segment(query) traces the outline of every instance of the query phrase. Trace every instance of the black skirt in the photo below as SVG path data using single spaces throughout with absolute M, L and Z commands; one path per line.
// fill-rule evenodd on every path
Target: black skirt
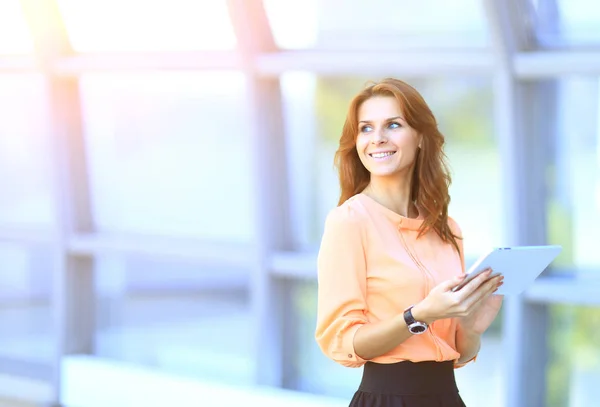
M 391 364 L 382 364 L 367 362 L 364 366 L 362 381 L 351 402 L 349 407 L 466 407 L 459 394 L 455 379 L 453 362 L 422 362 L 416 363 L 405 361 Z

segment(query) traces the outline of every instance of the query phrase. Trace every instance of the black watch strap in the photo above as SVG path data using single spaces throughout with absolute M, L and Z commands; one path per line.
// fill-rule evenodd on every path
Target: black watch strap
M 412 314 L 412 308 L 415 306 L 411 306 L 405 310 L 404 313 L 404 319 L 407 325 L 411 325 L 417 322 Z
M 413 306 L 411 306 L 404 311 L 404 320 L 407 325 L 408 329 L 411 333 L 416 335 L 421 334 L 427 331 L 428 327 L 427 323 L 415 320 L 414 316 L 412 314 L 412 310 Z

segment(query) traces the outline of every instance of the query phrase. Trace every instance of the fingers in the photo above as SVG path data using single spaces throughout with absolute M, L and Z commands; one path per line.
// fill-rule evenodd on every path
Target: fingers
M 487 278 L 483 278 L 483 281 L 475 288 L 474 292 L 482 290 L 486 291 L 491 289 L 493 291 L 503 284 L 504 276 L 497 274 L 493 274 L 493 270 L 490 270 Z
M 477 308 L 490 297 L 491 297 L 496 290 L 503 284 L 504 277 L 500 275 L 489 279 L 489 280 L 479 286 L 473 294 L 465 300 L 470 313 L 472 310 Z
M 493 269 L 489 268 L 481 273 L 476 277 L 467 283 L 458 291 L 461 295 L 462 298 L 466 298 L 472 295 L 485 281 L 489 279 Z
M 464 313 L 468 314 L 478 307 L 483 301 L 494 293 L 503 283 L 504 276 L 498 275 L 483 281 L 473 288 L 472 286 L 467 289 L 467 285 L 459 292 L 463 294 L 462 298 L 457 298 L 457 302 L 461 304 L 461 308 Z
M 444 281 L 438 285 L 439 289 L 440 289 L 444 292 L 450 291 L 462 283 L 466 276 L 467 275 L 461 275 L 445 281 Z
M 486 297 L 494 293 L 503 283 L 504 276 L 496 276 L 491 278 L 479 286 L 473 294 L 481 299 Z
M 495 275 L 492 277 L 493 270 L 488 269 L 466 284 L 459 290 L 453 292 L 453 288 L 461 285 L 467 275 L 463 275 L 444 281 L 434 288 L 430 294 L 448 304 L 448 317 L 453 316 L 462 317 L 468 315 L 481 305 L 484 299 L 491 295 L 502 285 L 504 277 L 501 275 Z M 443 293 L 446 295 L 438 296 Z M 442 300 L 444 296 L 446 299 Z

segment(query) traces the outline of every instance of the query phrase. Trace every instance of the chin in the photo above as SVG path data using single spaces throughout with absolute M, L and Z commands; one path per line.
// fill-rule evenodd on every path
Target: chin
M 398 175 L 400 171 L 396 170 L 384 171 L 386 170 L 373 170 L 375 171 L 370 171 L 371 176 L 374 177 L 379 177 L 384 178 Z
M 392 168 L 372 168 L 368 169 L 372 177 L 379 177 L 384 178 L 401 176 L 402 174 L 406 174 L 409 168 L 405 167 L 401 168 L 396 167 Z

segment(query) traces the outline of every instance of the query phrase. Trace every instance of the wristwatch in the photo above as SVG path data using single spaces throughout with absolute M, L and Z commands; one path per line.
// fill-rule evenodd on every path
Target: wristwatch
M 427 323 L 415 320 L 412 314 L 412 309 L 414 305 L 407 308 L 404 312 L 404 319 L 407 325 L 408 329 L 412 334 L 417 335 L 422 334 L 427 331 L 428 327 Z

